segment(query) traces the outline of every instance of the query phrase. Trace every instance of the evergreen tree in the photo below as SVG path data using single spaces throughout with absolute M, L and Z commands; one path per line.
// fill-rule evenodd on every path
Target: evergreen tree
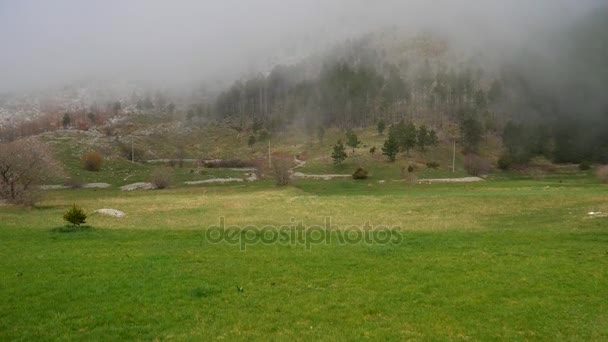
M 353 148 L 353 149 L 358 147 L 359 146 L 361 142 L 359 141 L 358 137 L 352 130 L 348 130 L 346 133 L 347 143 L 348 146 Z
M 256 137 L 253 135 L 251 135 L 248 140 L 248 144 L 251 148 L 254 144 L 255 146 L 256 141 Z
M 347 157 L 344 144 L 343 144 L 342 140 L 338 140 L 337 144 L 333 146 L 333 152 L 331 156 L 332 156 L 335 165 L 340 165 Z
M 379 134 L 381 135 L 383 134 L 386 127 L 386 124 L 384 120 L 380 120 L 377 125 L 377 129 Z
M 66 129 L 70 126 L 71 120 L 70 115 L 67 113 L 65 113 L 62 119 L 62 125 L 64 129 Z
M 431 146 L 436 146 L 438 143 L 438 138 L 435 130 L 431 129 L 428 134 L 428 145 Z
M 421 151 L 425 151 L 426 146 L 429 145 L 429 132 L 426 126 L 422 125 L 418 128 L 417 133 L 417 145 Z
M 402 125 L 400 141 L 400 146 L 402 150 L 404 150 L 409 155 L 410 150 L 416 146 L 417 140 L 417 130 L 414 124 L 410 122 Z
M 481 141 L 483 132 L 483 128 L 481 124 L 478 120 L 473 117 L 469 117 L 462 120 L 460 127 L 461 132 L 461 136 L 463 145 L 467 151 L 475 152 L 478 148 Z
M 384 143 L 383 148 L 382 146 L 383 155 L 387 156 L 390 162 L 394 162 L 399 151 L 399 144 L 394 134 L 389 134 L 388 138 Z

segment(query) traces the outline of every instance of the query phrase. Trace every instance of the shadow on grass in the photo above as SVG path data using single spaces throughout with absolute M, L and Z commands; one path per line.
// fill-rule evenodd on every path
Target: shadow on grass
M 93 227 L 85 225 L 86 226 L 77 226 L 65 225 L 67 226 L 58 227 L 51 229 L 51 232 L 56 233 L 70 233 L 87 232 L 92 231 L 95 229 Z
M 218 287 L 207 284 L 202 284 L 202 285 L 198 287 L 191 290 L 190 293 L 191 297 L 196 298 L 200 298 L 209 297 L 216 294 L 221 292 L 221 291 Z

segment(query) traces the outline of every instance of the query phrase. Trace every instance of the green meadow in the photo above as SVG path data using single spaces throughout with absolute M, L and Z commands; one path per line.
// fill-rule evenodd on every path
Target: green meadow
M 37 207 L 30 209 L 8 206 L 0 206 L 0 340 L 339 340 L 604 340 L 608 337 L 608 218 L 588 212 L 608 212 L 608 188 L 588 176 L 551 178 L 539 181 L 504 176 L 473 184 L 408 184 L 404 182 L 300 181 L 287 188 L 278 188 L 268 181 L 138 192 L 86 189 L 49 191 Z M 242 251 L 236 244 L 209 242 L 205 230 L 217 224 L 222 216 L 228 224 L 242 226 L 286 225 L 294 219 L 308 225 L 321 224 L 329 217 L 335 230 L 366 224 L 400 227 L 400 243 L 340 243 L 333 232 L 331 241 L 306 248 L 302 244 L 256 243 Z M 85 228 L 67 229 L 61 215 L 75 202 L 90 214 Z M 122 219 L 92 213 L 101 208 L 115 208 L 127 213 Z

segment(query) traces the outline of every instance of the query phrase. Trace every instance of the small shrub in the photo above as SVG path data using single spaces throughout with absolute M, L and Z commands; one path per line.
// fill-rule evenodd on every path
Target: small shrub
M 427 162 L 426 164 L 427 168 L 432 169 L 438 169 L 440 167 L 439 163 L 435 162 L 431 161 L 433 162 Z
M 498 168 L 504 171 L 509 170 L 511 167 L 513 163 L 513 161 L 511 157 L 505 155 L 505 156 L 500 157 L 497 162 Z
M 150 182 L 158 189 L 165 189 L 171 186 L 172 180 L 173 182 L 174 173 L 173 169 L 169 168 L 160 168 L 153 171 L 150 177 Z
M 467 154 L 464 159 L 464 168 L 470 175 L 475 176 L 485 175 L 491 171 L 491 163 L 488 161 L 475 154 Z
M 83 209 L 79 207 L 74 204 L 71 209 L 66 212 L 63 216 L 63 219 L 69 223 L 74 227 L 76 227 L 86 223 L 87 215 L 83 210 Z
M 413 173 L 415 171 L 415 167 L 413 165 L 409 165 L 407 169 L 408 173 Z
M 579 166 L 579 170 L 583 171 L 587 171 L 591 169 L 591 166 L 589 162 L 583 161 L 585 162 L 580 163 Z
M 253 135 L 251 135 L 248 140 L 248 146 L 252 147 L 253 146 L 256 144 L 256 137 Z
M 84 153 L 81 157 L 82 162 L 83 164 L 83 168 L 88 171 L 96 172 L 100 171 L 103 163 L 103 157 L 99 152 L 95 151 L 89 151 L 91 152 Z
M 290 176 L 290 164 L 287 160 L 278 160 L 273 161 L 272 165 L 273 171 L 273 175 L 277 186 L 285 186 L 289 185 L 291 181 Z
M 374 155 L 376 152 L 376 147 L 374 146 L 375 147 L 371 147 L 370 150 L 370 154 Z
M 354 180 L 363 180 L 368 178 L 368 171 L 360 167 L 354 172 L 353 177 Z
M 134 162 L 140 161 L 145 159 L 145 154 L 144 150 L 143 150 L 136 145 L 131 145 L 133 144 L 127 143 L 119 142 L 118 146 L 120 150 L 121 155 L 126 159 L 130 161 L 136 161 Z
M 597 168 L 596 175 L 601 182 L 604 183 L 608 183 L 608 165 L 604 165 Z

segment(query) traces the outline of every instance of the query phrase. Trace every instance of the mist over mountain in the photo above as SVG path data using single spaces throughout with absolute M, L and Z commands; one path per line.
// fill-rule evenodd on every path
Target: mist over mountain
M 240 127 L 261 126 L 272 132 L 294 125 L 312 133 L 317 126 L 331 125 L 345 129 L 375 125 L 382 121 L 394 126 L 411 121 L 435 127 L 444 139 L 465 136 L 468 128 L 478 135 L 501 135 L 509 158 L 522 163 L 539 154 L 559 162 L 608 161 L 607 121 L 608 61 L 608 7 L 600 1 L 454 1 L 388 0 L 375 5 L 365 1 L 282 1 L 274 0 L 242 1 L 110 1 L 96 3 L 68 0 L 49 2 L 27 0 L 0 2 L 0 38 L 5 49 L 0 56 L 0 93 L 13 94 L 0 97 L 0 116 L 4 118 L 3 131 L 15 132 L 20 117 L 56 116 L 68 112 L 111 115 L 154 112 L 161 115 L 179 113 L 189 122 L 227 121 Z M 465 149 L 476 152 L 479 138 Z
M 60 86 L 77 81 L 90 80 L 129 80 L 156 87 L 172 88 L 187 87 L 202 83 L 214 85 L 219 81 L 230 81 L 245 74 L 268 70 L 277 64 L 300 60 L 319 51 L 323 51 L 344 40 L 393 26 L 406 28 L 410 31 L 432 30 L 448 34 L 451 40 L 464 49 L 484 47 L 487 53 L 496 57 L 504 56 L 506 48 L 539 43 L 543 41 L 530 41 L 530 32 L 547 32 L 567 25 L 596 7 L 599 2 L 590 0 L 578 1 L 557 0 L 527 1 L 428 1 L 414 0 L 404 1 L 388 0 L 373 4 L 363 0 L 301 1 L 259 0 L 253 1 L 205 1 L 183 0 L 172 2 L 143 0 L 91 2 L 72 0 L 44 1 L 0 1 L 0 39 L 3 49 L 0 59 L 0 92 L 18 91 Z

